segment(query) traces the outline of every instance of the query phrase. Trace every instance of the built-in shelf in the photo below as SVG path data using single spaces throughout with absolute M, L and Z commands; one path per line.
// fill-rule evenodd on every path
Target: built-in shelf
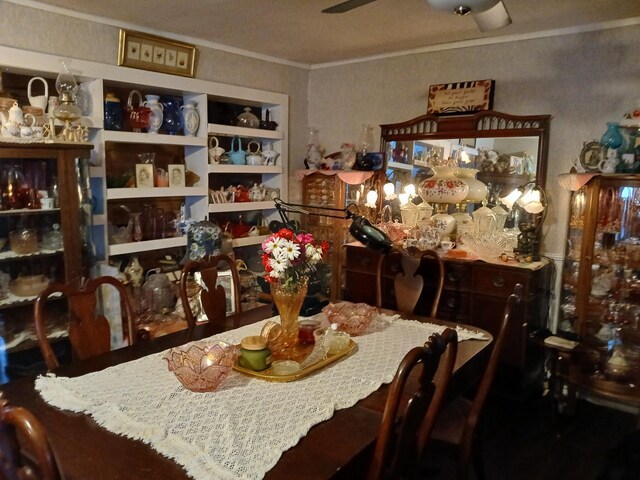
M 251 211 L 262 210 L 275 209 L 275 205 L 273 201 L 263 201 L 259 202 L 245 202 L 227 203 L 209 204 L 209 211 L 213 213 L 231 212 L 240 211 Z
M 269 236 L 265 235 L 259 235 L 257 236 L 250 236 L 233 239 L 233 248 L 255 245 L 259 245 Z
M 209 173 L 240 173 L 253 174 L 251 173 L 260 174 L 283 174 L 283 166 L 256 166 L 244 165 L 222 164 L 214 165 L 216 164 L 209 164 Z
M 218 124 L 208 124 L 208 134 L 214 134 L 228 136 L 250 137 L 266 139 L 280 140 L 284 139 L 284 135 L 282 131 L 276 130 L 267 130 L 250 128 L 233 126 Z
M 205 187 L 183 187 L 179 188 L 171 187 L 155 187 L 153 188 L 113 188 L 107 189 L 107 199 L 111 200 L 153 198 L 180 197 L 199 196 L 206 196 L 209 190 Z
M 0 210 L 0 216 L 9 216 L 29 214 L 42 214 L 47 213 L 58 212 L 61 210 L 58 208 L 51 209 L 22 209 Z
M 195 146 L 200 147 L 207 147 L 207 142 L 206 138 L 178 135 L 155 134 L 132 132 L 114 131 L 106 130 L 103 133 L 105 143 L 106 142 L 135 143 L 162 144 L 167 145 Z
M 56 254 L 63 253 L 63 249 L 54 250 L 42 249 L 33 253 L 27 254 L 19 254 L 11 250 L 0 252 L 0 261 L 2 260 L 25 259 Z
M 113 244 L 109 246 L 109 255 L 121 255 L 170 248 L 181 247 L 187 245 L 187 236 L 182 236 L 180 237 L 176 237 L 144 241 L 119 244 Z

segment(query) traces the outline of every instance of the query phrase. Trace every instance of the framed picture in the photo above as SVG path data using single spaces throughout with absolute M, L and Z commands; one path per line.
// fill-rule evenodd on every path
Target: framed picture
M 427 114 L 460 114 L 469 113 L 492 109 L 493 105 L 494 85 L 494 80 L 478 80 L 465 82 L 433 85 L 429 87 Z
M 120 29 L 119 42 L 118 65 L 134 68 L 190 77 L 194 77 L 195 73 L 197 48 L 193 45 L 139 32 Z
M 150 188 L 154 187 L 154 179 L 153 164 L 136 164 L 136 188 Z
M 182 164 L 168 164 L 169 178 L 169 187 L 185 187 L 185 166 Z

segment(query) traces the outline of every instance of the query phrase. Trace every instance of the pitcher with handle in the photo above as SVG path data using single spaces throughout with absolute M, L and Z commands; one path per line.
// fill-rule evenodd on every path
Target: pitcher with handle
M 159 102 L 160 96 L 158 95 L 145 95 L 146 100 L 143 104 L 143 106 L 148 107 L 151 111 L 149 116 L 149 120 L 148 133 L 152 134 L 156 134 L 158 133 L 163 122 L 163 105 Z
M 42 108 L 43 112 L 46 110 L 48 103 L 48 83 L 44 78 L 40 77 L 34 77 L 29 80 L 27 88 L 27 94 L 31 106 Z M 32 92 L 32 86 L 34 81 L 41 81 L 44 85 L 44 95 L 34 95 Z

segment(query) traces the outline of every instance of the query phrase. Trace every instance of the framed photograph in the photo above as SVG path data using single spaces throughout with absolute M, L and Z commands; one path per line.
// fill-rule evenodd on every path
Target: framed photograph
M 185 166 L 182 164 L 168 164 L 169 180 L 169 187 L 185 187 Z
M 197 48 L 193 45 L 139 32 L 120 29 L 119 42 L 118 65 L 134 68 L 190 77 L 195 77 Z
M 150 188 L 154 187 L 154 179 L 153 164 L 136 164 L 136 188 Z
M 477 80 L 465 82 L 433 85 L 429 87 L 427 114 L 460 114 L 476 112 L 484 110 L 491 110 L 493 106 L 494 84 L 494 80 Z

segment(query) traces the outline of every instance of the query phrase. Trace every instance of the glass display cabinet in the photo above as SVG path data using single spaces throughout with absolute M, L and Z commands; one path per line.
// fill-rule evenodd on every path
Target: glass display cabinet
M 585 388 L 608 399 L 640 406 L 640 175 L 612 175 L 594 175 L 586 184 L 571 193 L 568 235 L 562 280 L 559 330 L 577 338 L 579 345 L 569 354 L 565 354 L 565 369 L 561 373 L 573 388 L 569 392 L 573 397 L 578 389 Z
M 89 276 L 94 257 L 91 236 L 92 200 L 89 178 L 89 160 L 93 146 L 85 144 L 59 143 L 50 144 L 36 143 L 23 144 L 2 142 L 0 148 L 0 328 L 2 343 L 0 350 L 0 383 L 25 373 L 41 368 L 41 359 L 34 328 L 33 310 L 36 297 L 51 282 L 79 285 Z M 66 332 L 66 302 L 57 298 L 50 301 L 60 302 L 57 316 L 48 319 L 47 330 L 52 338 L 61 338 Z

